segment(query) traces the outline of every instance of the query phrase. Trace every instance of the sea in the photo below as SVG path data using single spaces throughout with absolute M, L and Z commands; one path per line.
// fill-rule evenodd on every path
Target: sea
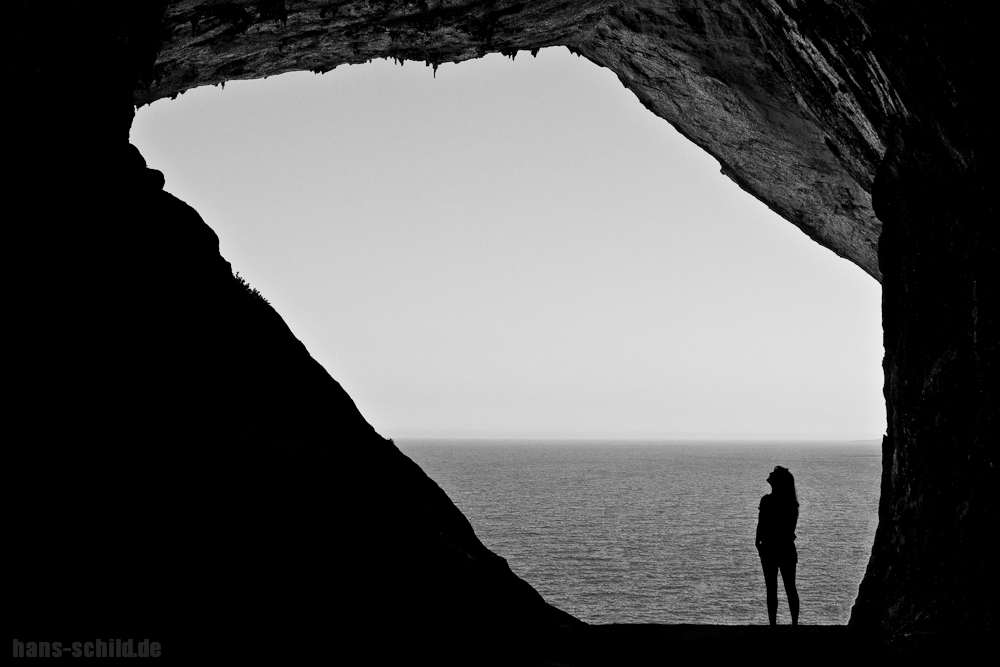
M 813 625 L 846 624 L 867 564 L 877 523 L 881 461 L 880 442 L 701 442 L 403 439 L 395 443 L 437 483 L 468 518 L 480 540 L 553 605 L 589 623 L 630 623 L 742 625 L 767 623 L 764 581 L 754 544 L 759 498 L 770 491 L 765 479 L 775 465 L 784 465 L 794 474 L 800 508 L 796 544 L 798 553 L 797 586 L 801 600 L 800 623 Z M 778 624 L 791 622 L 780 582 Z

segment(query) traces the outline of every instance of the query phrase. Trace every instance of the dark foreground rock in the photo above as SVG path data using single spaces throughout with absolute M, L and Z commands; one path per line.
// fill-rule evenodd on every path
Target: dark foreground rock
M 889 664 L 899 661 L 912 664 L 932 664 L 935 660 L 977 658 L 987 648 L 985 640 L 980 634 L 959 634 L 946 638 L 916 636 L 892 640 L 858 633 L 845 626 L 801 626 L 795 631 L 790 627 L 704 625 L 611 624 L 589 626 L 575 645 L 562 647 L 564 653 L 547 664 L 586 667 L 608 665 L 723 664 L 797 663 L 819 665 L 872 664 Z
M 344 390 L 313 360 L 266 301 L 234 277 L 230 265 L 218 253 L 218 238 L 193 210 L 161 189 L 163 181 L 127 143 L 116 160 L 101 163 L 103 185 L 73 200 L 93 223 L 57 266 L 80 270 L 53 275 L 56 300 L 40 304 L 38 319 L 29 323 L 50 335 L 47 359 L 29 358 L 23 406 L 31 429 L 21 434 L 12 484 L 17 545 L 14 597 L 23 631 L 49 630 L 50 640 L 63 636 L 157 636 L 175 655 L 225 651 L 307 657 L 365 644 L 366 655 L 379 663 L 418 653 L 445 662 L 466 660 L 472 647 L 490 644 L 498 658 L 509 659 L 534 650 L 534 637 L 583 624 L 549 605 L 479 541 L 465 517 L 421 469 L 369 426 Z M 66 283 L 82 273 L 99 279 L 86 285 L 83 305 Z M 57 391 L 66 394 L 56 413 L 30 401 Z M 80 329 L 97 315 L 101 328 Z

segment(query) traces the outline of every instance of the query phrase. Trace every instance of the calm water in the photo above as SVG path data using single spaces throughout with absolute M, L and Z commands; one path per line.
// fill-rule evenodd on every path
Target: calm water
M 436 481 L 469 519 L 483 544 L 507 560 L 512 570 L 542 594 L 547 601 L 585 621 L 595 623 L 647 623 L 766 624 L 765 590 L 754 544 L 758 499 L 770 490 L 764 479 L 775 465 L 786 465 L 794 475 L 801 509 L 796 542 L 799 555 L 797 578 L 802 605 L 800 622 L 810 624 L 846 624 L 868 560 L 876 526 L 881 458 L 878 443 L 697 443 L 402 440 L 396 444 Z M 786 600 L 780 600 L 779 623 L 789 623 Z

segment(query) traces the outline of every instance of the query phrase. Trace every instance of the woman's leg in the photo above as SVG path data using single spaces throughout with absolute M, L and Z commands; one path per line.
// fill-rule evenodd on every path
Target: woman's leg
M 769 622 L 771 626 L 776 626 L 776 615 L 778 602 L 777 589 L 777 584 L 778 566 L 776 562 L 773 558 L 765 558 L 762 554 L 761 562 L 764 575 L 766 590 L 766 598 Z
M 788 597 L 793 628 L 797 626 L 799 611 L 799 599 L 795 582 L 796 561 L 781 564 L 780 569 L 785 590 Z

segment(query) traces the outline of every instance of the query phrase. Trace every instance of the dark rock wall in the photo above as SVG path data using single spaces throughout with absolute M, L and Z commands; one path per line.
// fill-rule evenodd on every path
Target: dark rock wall
M 852 614 L 851 625 L 917 636 L 942 632 L 995 632 L 997 578 L 991 543 L 996 524 L 998 419 L 997 368 L 997 209 L 994 197 L 997 147 L 979 74 L 997 58 L 981 28 L 988 19 L 969 7 L 895 6 L 890 2 L 872 16 L 889 71 L 909 112 L 891 118 L 886 131 L 888 151 L 878 170 L 873 189 L 874 208 L 883 225 L 878 254 L 883 278 L 884 365 L 888 426 L 884 441 L 880 520 L 867 573 Z
M 7 184 L 8 278 L 13 290 L 10 347 L 6 484 L 11 504 L 8 599 L 15 637 L 51 640 L 117 636 L 159 639 L 168 655 L 247 653 L 271 659 L 321 658 L 397 665 L 416 654 L 432 664 L 530 664 L 563 632 L 571 634 L 583 624 L 551 606 L 479 542 L 469 523 L 439 487 L 393 445 L 372 430 L 343 389 L 315 362 L 270 306 L 233 277 L 231 265 L 219 255 L 218 238 L 194 210 L 162 190 L 163 180 L 127 142 L 135 77 L 153 57 L 161 14 L 79 2 L 66 5 L 62 14 L 27 2 L 9 19 L 24 32 L 8 64 L 10 170 Z M 87 61 L 107 64 L 82 74 Z
M 883 272 L 883 307 L 885 391 L 889 421 L 884 441 L 879 524 L 868 569 L 852 614 L 852 626 L 904 633 L 983 631 L 995 627 L 996 576 L 992 545 L 996 520 L 997 458 L 997 410 L 996 373 L 997 341 L 996 236 L 987 219 L 996 219 L 996 208 L 985 185 L 956 170 L 936 138 L 914 150 L 922 138 L 911 135 L 905 153 L 891 150 L 875 182 L 875 208 L 884 225 L 880 245 L 880 261 Z
M 210 638 L 222 632 L 281 643 L 281 629 L 320 636 L 332 627 L 353 646 L 368 645 L 372 654 L 420 651 L 456 660 L 469 645 L 488 645 L 507 658 L 542 650 L 534 639 L 572 630 L 575 621 L 548 606 L 478 542 L 465 519 L 430 479 L 366 424 L 347 395 L 308 355 L 269 306 L 234 280 L 212 233 L 192 210 L 168 195 L 127 142 L 133 103 L 170 96 L 194 86 L 385 57 L 441 62 L 562 44 L 615 71 L 644 104 L 721 160 L 724 172 L 810 236 L 883 280 L 887 417 L 879 533 L 851 621 L 854 627 L 914 633 L 994 628 L 988 537 L 996 522 L 996 285 L 990 263 L 996 255 L 996 218 L 986 179 L 996 152 L 978 93 L 987 59 L 977 50 L 985 19 L 947 5 L 777 0 L 642 2 L 214 2 L 190 0 L 159 3 L 15 3 L 5 19 L 4 62 L 9 103 L 8 270 L 12 296 L 10 482 L 15 534 L 12 603 L 24 628 L 93 622 L 95 636 L 113 627 L 170 628 L 180 636 Z M 366 640 L 375 625 L 395 640 Z

